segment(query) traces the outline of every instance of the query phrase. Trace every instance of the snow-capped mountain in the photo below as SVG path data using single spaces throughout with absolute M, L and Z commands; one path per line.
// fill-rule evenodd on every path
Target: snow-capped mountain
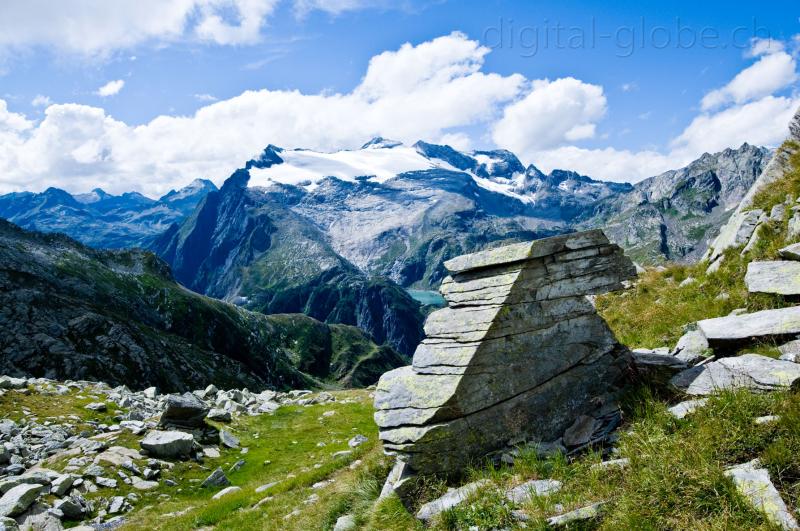
M 0 195 L 0 216 L 26 229 L 48 232 L 59 232 L 64 233 L 90 246 L 100 248 L 119 248 L 144 247 L 175 223 L 179 223 L 194 210 L 200 200 L 209 192 L 218 189 L 211 181 L 198 179 L 179 191 L 172 191 L 156 200 L 135 192 L 112 195 L 100 189 L 95 189 L 88 193 L 72 195 L 63 190 L 50 188 L 41 193 L 24 192 Z

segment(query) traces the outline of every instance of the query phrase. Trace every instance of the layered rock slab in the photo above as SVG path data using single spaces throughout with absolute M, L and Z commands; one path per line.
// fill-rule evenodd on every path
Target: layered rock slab
M 630 355 L 618 342 L 586 296 L 623 288 L 621 282 L 636 276 L 635 267 L 618 246 L 610 244 L 601 231 L 589 231 L 498 248 L 453 259 L 445 264 L 452 275 L 444 280 L 440 290 L 449 306 L 431 314 L 425 325 L 426 338 L 417 348 L 411 365 L 384 374 L 376 388 L 375 416 L 385 448 L 418 473 L 457 472 L 472 461 L 517 440 L 557 441 L 576 418 L 588 414 L 607 414 L 614 409 L 615 386 L 630 363 Z

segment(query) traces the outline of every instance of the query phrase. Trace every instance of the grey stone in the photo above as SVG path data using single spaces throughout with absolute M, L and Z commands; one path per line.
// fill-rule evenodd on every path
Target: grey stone
M 215 408 L 210 410 L 206 418 L 211 421 L 226 422 L 231 422 L 232 418 L 231 412 L 223 409 Z
M 65 495 L 72 486 L 75 481 L 75 477 L 69 474 L 58 475 L 58 477 L 52 481 L 50 491 L 53 495 L 57 497 L 61 497 Z
M 755 354 L 747 354 L 737 357 L 725 358 L 700 366 L 693 367 L 676 375 L 670 383 L 677 389 L 689 395 L 711 395 L 721 390 L 742 388 L 758 391 L 769 391 L 791 388 L 800 378 L 800 365 L 788 361 L 778 360 Z
M 132 478 L 131 485 L 136 490 L 144 491 L 151 490 L 157 488 L 160 484 L 156 481 L 152 481 L 146 480 L 135 476 Z
M 779 253 L 782 258 L 789 260 L 800 261 L 800 243 L 796 243 L 785 247 L 779 250 Z
M 165 403 L 165 408 L 162 414 L 159 422 L 160 426 L 187 428 L 201 428 L 205 426 L 204 420 L 209 410 L 205 403 L 193 394 L 188 392 L 181 395 L 167 395 Z
M 705 406 L 709 399 L 704 398 L 702 399 L 694 399 L 681 402 L 672 407 L 668 408 L 668 412 L 676 418 L 681 419 L 694 412 L 701 407 Z
M 359 446 L 368 440 L 365 436 L 359 434 L 351 438 L 348 442 L 348 446 L 352 448 L 355 448 Z
M 0 531 L 19 531 L 19 527 L 17 523 L 14 519 L 6 517 L 0 517 Z
M 774 415 L 769 415 L 765 416 L 758 417 L 754 419 L 754 424 L 758 425 L 769 424 L 776 422 L 780 419 L 780 416 Z
M 789 220 L 787 232 L 787 238 L 790 240 L 797 240 L 800 236 L 800 212 L 796 211 L 790 220 Z
M 231 485 L 229 480 L 222 469 L 223 468 L 218 467 L 202 482 L 201 487 L 218 487 Z
M 356 529 L 356 523 L 354 515 L 348 514 L 339 517 L 336 522 L 334 526 L 333 531 L 352 531 Z
M 780 359 L 784 359 L 790 361 L 797 362 L 798 358 L 800 355 L 800 340 L 794 340 L 778 346 L 778 349 L 781 354 Z
M 425 324 L 426 338 L 417 348 L 410 366 L 386 372 L 375 390 L 375 417 L 386 452 L 396 455 L 414 471 L 422 474 L 460 470 L 474 459 L 504 448 L 509 440 L 558 440 L 573 420 L 611 402 L 630 362 L 630 354 L 618 342 L 586 296 L 622 288 L 622 281 L 635 278 L 635 268 L 617 246 L 610 244 L 601 231 L 589 231 L 503 247 L 454 259 L 446 263 L 453 275 L 442 282 L 441 292 L 449 306 L 430 314 Z
M 239 439 L 229 432 L 225 430 L 221 430 L 219 433 L 219 439 L 221 444 L 226 447 L 231 448 L 237 448 L 240 442 Z
M 42 484 L 22 484 L 14 487 L 0 497 L 0 516 L 16 516 L 28 509 L 39 496 L 43 488 Z
M 279 484 L 279 482 L 272 482 L 260 486 L 255 489 L 256 494 L 257 493 L 262 493 Z
M 697 323 L 699 329 L 711 344 L 718 343 L 732 342 L 772 336 L 783 336 L 800 334 L 800 306 L 771 310 L 766 310 L 749 314 L 737 315 L 704 320 Z
M 695 329 L 687 332 L 679 339 L 672 354 L 678 359 L 689 365 L 693 365 L 705 358 L 709 351 L 709 345 L 708 341 L 704 335 L 700 330 Z
M 598 421 L 593 416 L 583 415 L 576 419 L 574 423 L 565 430 L 562 441 L 567 448 L 582 446 L 589 442 L 597 426 Z
M 800 295 L 800 262 L 792 261 L 765 261 L 761 262 L 749 262 L 745 282 L 749 292 L 754 293 L 768 293 L 784 295 Z
M 213 495 L 212 499 L 216 500 L 221 498 L 226 495 L 241 491 L 241 487 L 235 486 L 232 486 L 225 488 Z
M 468 484 L 456 489 L 449 489 L 446 494 L 437 499 L 422 505 L 416 515 L 417 519 L 427 522 L 444 511 L 452 508 L 462 503 L 479 490 L 480 488 L 490 484 L 489 480 L 480 480 Z
M 631 461 L 627 458 L 618 458 L 620 459 L 615 459 L 601 462 L 596 464 L 591 465 L 590 469 L 595 470 L 622 469 L 628 467 Z
M 781 223 L 785 220 L 786 212 L 786 204 L 777 204 L 772 207 L 769 218 L 770 218 L 770 221 Z
M 194 444 L 194 439 L 192 435 L 184 432 L 176 431 L 161 431 L 155 430 L 148 433 L 140 443 L 143 449 L 147 451 L 152 456 L 164 458 L 179 458 L 189 456 Z
M 768 470 L 760 467 L 758 460 L 754 460 L 728 469 L 725 474 L 732 479 L 737 489 L 752 505 L 756 509 L 764 513 L 770 522 L 785 530 L 793 530 L 800 529 L 797 522 L 789 511 L 776 488 L 771 481 Z
M 0 389 L 22 389 L 27 387 L 27 380 L 23 378 L 18 378 L 7 376 L 0 376 Z
M 562 486 L 561 482 L 556 480 L 548 479 L 546 480 L 531 480 L 506 491 L 505 496 L 511 502 L 517 504 L 521 504 L 525 503 L 534 497 L 545 496 L 556 492 L 560 490 Z
M 95 483 L 101 487 L 110 488 L 117 488 L 117 480 L 100 476 L 95 478 Z
M 687 362 L 680 358 L 669 354 L 664 354 L 646 353 L 634 350 L 633 353 L 633 363 L 638 373 L 650 382 L 660 384 L 667 384 L 674 375 L 688 367 Z
M 85 499 L 79 496 L 72 496 L 59 500 L 54 505 L 55 508 L 63 512 L 66 518 L 78 520 L 84 517 L 89 511 L 89 507 Z
M 564 527 L 577 522 L 595 519 L 599 517 L 602 511 L 603 507 L 607 502 L 598 502 L 587 506 L 558 516 L 552 517 L 547 520 L 547 524 L 553 527 Z
M 85 408 L 86 409 L 99 412 L 103 412 L 107 410 L 107 405 L 103 402 L 94 402 L 86 405 Z

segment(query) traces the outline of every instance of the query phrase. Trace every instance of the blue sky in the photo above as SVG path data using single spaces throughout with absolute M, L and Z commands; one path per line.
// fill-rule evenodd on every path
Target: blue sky
M 0 9 L 0 191 L 60 186 L 76 192 L 98 184 L 112 190 L 137 189 L 153 195 L 201 176 L 220 181 L 249 154 L 269 143 L 320 149 L 354 148 L 373 134 L 449 142 L 463 149 L 506 147 L 542 168 L 567 167 L 601 178 L 632 181 L 684 163 L 701 153 L 747 142 L 775 145 L 784 136 L 786 119 L 799 104 L 795 56 L 800 45 L 800 5 L 780 0 L 768 4 L 719 2 L 600 2 L 311 0 L 121 0 L 110 7 L 89 10 L 78 0 L 58 2 L 9 0 Z M 393 86 L 363 82 L 369 71 Z M 385 59 L 371 71 L 372 58 Z

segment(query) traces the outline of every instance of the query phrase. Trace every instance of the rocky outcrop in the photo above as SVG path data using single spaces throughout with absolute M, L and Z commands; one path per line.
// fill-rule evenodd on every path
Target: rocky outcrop
M 723 358 L 707 364 L 693 367 L 682 372 L 675 376 L 671 382 L 675 388 L 689 395 L 700 396 L 711 395 L 724 390 L 737 389 L 747 389 L 755 391 L 769 391 L 787 389 L 795 386 L 800 379 L 800 365 L 789 361 L 778 360 L 755 354 L 746 354 L 738 357 Z
M 702 320 L 697 323 L 699 329 L 712 346 L 718 346 L 745 341 L 756 338 L 778 338 L 800 334 L 800 307 L 789 307 L 781 309 L 766 310 L 749 314 L 737 315 Z
M 610 244 L 601 231 L 590 231 L 498 248 L 449 260 L 446 265 L 451 274 L 440 289 L 449 306 L 430 315 L 425 326 L 427 337 L 417 349 L 411 365 L 384 374 L 376 388 L 375 416 L 386 451 L 395 455 L 413 471 L 426 473 L 458 471 L 472 460 L 516 441 L 556 441 L 574 422 L 588 427 L 578 444 L 586 444 L 603 430 L 603 419 L 613 418 L 617 411 L 613 393 L 631 359 L 585 296 L 622 288 L 621 282 L 635 276 L 635 268 L 618 246 Z M 587 416 L 591 422 L 577 422 Z

